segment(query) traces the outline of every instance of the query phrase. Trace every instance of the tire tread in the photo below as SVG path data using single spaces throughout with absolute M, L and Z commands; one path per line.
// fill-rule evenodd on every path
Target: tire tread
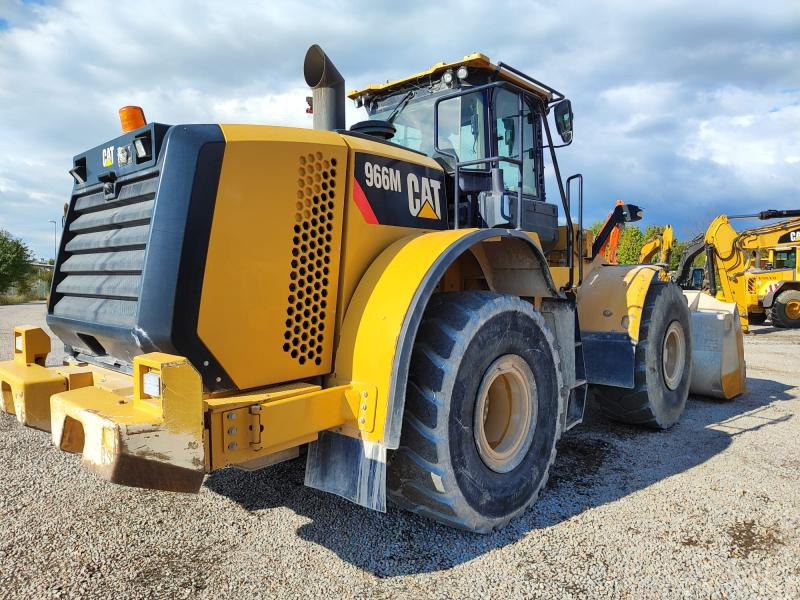
M 484 533 L 500 528 L 535 502 L 546 483 L 556 455 L 556 434 L 541 482 L 529 502 L 518 511 L 494 522 L 490 528 L 477 521 L 458 516 L 456 507 L 459 501 L 456 492 L 456 483 L 448 478 L 438 463 L 427 460 L 416 450 L 406 443 L 408 439 L 405 431 L 400 446 L 391 457 L 392 467 L 401 477 L 401 485 L 396 489 L 388 488 L 388 495 L 393 502 L 406 510 L 457 528 Z M 414 353 L 425 358 L 429 365 L 440 370 L 447 369 L 452 356 L 461 354 L 469 341 L 464 332 L 480 310 L 489 303 L 506 301 L 510 298 L 523 303 L 519 298 L 479 291 L 441 294 L 430 302 L 422 321 L 415 343 Z M 424 371 L 425 367 L 412 359 L 412 367 L 409 372 L 409 393 L 405 402 L 404 428 L 408 426 L 429 442 L 446 435 L 447 423 L 438 418 L 446 400 L 440 396 L 440 390 L 429 388 L 430 379 Z M 533 316 L 538 318 L 554 356 L 559 389 L 561 385 L 560 368 L 552 337 L 541 315 L 534 311 Z M 436 488 L 433 476 L 438 476 L 441 490 Z M 558 419 L 560 423 L 563 409 L 559 401 Z

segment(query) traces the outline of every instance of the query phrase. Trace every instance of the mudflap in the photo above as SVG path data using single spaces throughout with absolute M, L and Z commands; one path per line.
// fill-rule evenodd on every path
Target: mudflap
M 319 433 L 319 439 L 309 444 L 305 477 L 305 486 L 332 493 L 367 508 L 386 513 L 386 447 L 381 443 L 354 438 L 328 431 Z
M 586 369 L 586 377 L 590 384 L 627 388 L 634 388 L 635 346 L 627 333 L 615 332 L 582 332 L 582 338 Z
M 743 348 L 743 335 L 736 303 L 723 302 L 705 293 L 697 291 L 683 291 L 690 309 L 692 338 L 692 376 L 690 393 L 724 399 L 732 399 L 746 391 L 746 367 Z

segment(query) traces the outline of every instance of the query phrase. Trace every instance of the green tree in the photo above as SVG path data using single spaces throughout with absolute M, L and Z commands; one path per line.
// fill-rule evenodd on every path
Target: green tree
M 617 260 L 619 264 L 634 264 L 638 263 L 641 250 L 645 240 L 644 233 L 636 226 L 630 225 L 626 225 L 621 232 L 617 254 Z
M 664 230 L 664 226 L 656 225 L 651 225 L 646 228 L 644 235 L 644 240 L 645 242 L 653 239 L 661 235 Z
M 20 240 L 14 237 L 5 230 L 0 230 L 0 293 L 6 292 L 12 285 L 19 284 L 24 284 L 31 268 L 29 263 L 32 259 L 31 253 L 28 247 Z
M 678 270 L 677 269 L 680 259 L 683 252 L 690 243 L 687 241 L 682 241 L 676 240 L 671 253 L 669 263 L 669 270 L 672 271 Z
M 624 226 L 621 232 L 619 242 L 617 253 L 617 262 L 620 264 L 634 264 L 638 263 L 639 254 L 643 245 L 645 240 L 644 235 L 637 226 L 628 224 Z M 595 236 L 599 233 L 604 223 L 599 221 L 592 224 L 589 228 Z M 606 257 L 609 253 L 606 249 Z

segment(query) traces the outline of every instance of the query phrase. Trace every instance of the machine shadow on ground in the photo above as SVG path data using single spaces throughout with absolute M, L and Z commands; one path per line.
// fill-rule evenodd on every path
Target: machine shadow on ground
M 761 325 L 763 326 L 750 327 L 749 331 L 746 335 L 750 335 L 757 336 L 771 334 L 776 332 L 787 331 L 782 328 L 777 328 L 770 325 Z
M 789 414 L 776 418 L 763 415 L 771 403 L 794 398 L 786 392 L 794 388 L 771 380 L 748 378 L 748 394 L 729 402 L 694 397 L 690 399 L 682 422 L 667 432 L 655 432 L 608 421 L 591 402 L 584 423 L 566 434 L 559 443 L 557 458 L 551 470 L 549 482 L 532 508 L 500 531 L 484 536 L 455 530 L 402 511 L 389 504 L 386 515 L 363 509 L 337 497 L 303 486 L 304 458 L 299 459 L 256 472 L 246 472 L 228 469 L 210 475 L 204 484 L 212 491 L 235 501 L 247 510 L 255 512 L 285 506 L 311 520 L 297 530 L 298 537 L 332 550 L 343 560 L 379 577 L 387 577 L 445 570 L 520 539 L 532 531 L 550 527 L 592 508 L 614 501 L 707 461 L 727 448 L 736 435 L 764 428 L 791 418 Z M 363 538 L 363 543 L 353 544 L 353 537 Z M 432 534 L 439 543 L 431 544 Z

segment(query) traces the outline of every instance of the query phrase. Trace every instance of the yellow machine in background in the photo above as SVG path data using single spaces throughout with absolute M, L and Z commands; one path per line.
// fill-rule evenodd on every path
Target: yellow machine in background
M 639 263 L 647 263 L 651 262 L 653 257 L 658 253 L 658 263 L 668 265 L 672 249 L 675 241 L 673 231 L 671 225 L 666 225 L 661 233 L 652 239 L 645 242 L 640 252 Z
M 705 283 L 708 293 L 725 302 L 734 302 L 738 307 L 744 331 L 748 331 L 750 323 L 762 324 L 768 317 L 774 327 L 800 327 L 800 272 L 798 268 L 798 254 L 800 247 L 800 218 L 793 218 L 772 224 L 737 232 L 729 222 L 733 218 L 757 218 L 763 220 L 788 217 L 800 217 L 800 210 L 768 210 L 757 214 L 732 217 L 721 215 L 714 219 L 703 236 L 693 241 L 683 253 L 677 274 L 677 281 L 684 288 L 691 288 L 691 267 L 696 257 L 702 252 L 706 252 Z
M 303 72 L 313 91 L 314 130 L 256 125 L 165 125 L 145 122 L 141 109 L 126 106 L 121 112 L 124 134 L 73 158 L 72 191 L 48 305 L 48 325 L 66 346 L 65 365 L 45 366 L 51 339 L 39 328 L 16 327 L 13 359 L 0 364 L 1 408 L 26 425 L 50 431 L 55 446 L 81 454 L 84 465 L 112 482 L 165 490 L 198 491 L 206 473 L 229 466 L 252 470 L 295 457 L 307 446 L 306 484 L 384 511 L 387 497 L 404 508 L 454 526 L 484 533 L 503 525 L 534 501 L 554 460 L 558 437 L 582 420 L 588 385 L 612 418 L 663 429 L 678 422 L 690 392 L 693 337 L 687 303 L 659 265 L 607 266 L 600 251 L 619 223 L 639 219 L 639 209 L 621 203 L 596 238 L 572 220 L 571 191 L 577 189 L 577 213 L 582 214 L 582 176 L 561 179 L 548 117 L 565 145 L 572 141 L 572 108 L 562 93 L 479 53 L 402 79 L 350 93 L 370 118 L 344 129 L 344 80 L 319 46 L 309 48 Z M 547 202 L 543 174 L 546 148 L 555 175 L 558 204 Z M 743 362 L 732 366 L 743 379 Z

